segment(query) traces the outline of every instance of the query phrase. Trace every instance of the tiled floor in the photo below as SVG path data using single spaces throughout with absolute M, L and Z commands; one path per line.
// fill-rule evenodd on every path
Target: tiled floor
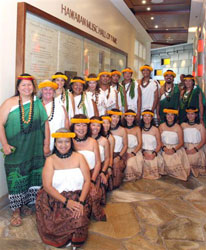
M 89 229 L 89 237 L 82 249 L 87 250 L 161 250 L 165 249 L 170 250 L 206 250 L 206 177 L 201 177 L 197 178 L 191 177 L 188 182 L 179 181 L 168 177 L 165 177 L 159 180 L 140 180 L 136 182 L 123 184 L 120 189 L 113 191 L 108 197 L 108 203 L 105 209 L 107 216 L 107 222 L 91 222 Z M 18 228 L 14 228 L 9 225 L 10 211 L 6 209 L 0 212 L 0 250 L 52 250 L 56 249 L 42 243 L 37 231 L 35 221 L 35 215 L 23 218 L 23 226 Z

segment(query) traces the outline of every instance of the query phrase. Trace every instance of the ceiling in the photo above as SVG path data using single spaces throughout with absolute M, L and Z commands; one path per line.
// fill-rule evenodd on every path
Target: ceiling
M 183 43 L 187 43 L 188 37 L 188 31 L 190 18 L 191 0 L 130 0 L 123 0 L 126 4 L 151 37 L 153 41 L 152 44 L 152 48 L 156 48 L 160 47 L 165 46 L 175 45 Z

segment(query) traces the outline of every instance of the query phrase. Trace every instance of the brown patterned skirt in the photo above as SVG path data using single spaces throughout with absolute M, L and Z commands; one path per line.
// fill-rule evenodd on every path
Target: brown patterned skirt
M 204 148 L 202 146 L 202 148 L 198 150 L 199 151 L 193 154 L 189 154 L 187 155 L 191 168 L 191 170 L 194 176 L 197 177 L 202 175 L 206 175 L 206 156 L 204 152 Z M 194 149 L 192 148 L 197 147 L 198 144 L 189 143 L 185 143 L 185 147 L 188 149 Z
M 87 215 L 89 208 L 88 203 L 84 207 L 84 214 L 77 219 L 75 219 L 72 212 L 68 209 L 63 207 L 63 203 L 55 199 L 51 196 L 42 188 L 37 194 L 36 205 L 36 215 L 37 227 L 41 238 L 43 242 L 49 245 L 56 247 L 62 247 L 71 242 L 75 246 L 81 246 L 85 241 L 87 239 L 88 231 L 89 220 Z M 62 194 L 63 196 L 68 198 L 71 200 L 78 201 L 81 193 L 81 191 L 67 192 L 63 191 Z
M 184 148 L 182 147 L 176 151 L 176 153 L 169 155 L 164 152 L 162 152 L 162 155 L 164 162 L 166 174 L 174 178 L 175 178 L 186 181 L 190 173 L 190 165 L 187 154 L 186 153 Z M 171 149 L 172 148 L 176 146 L 177 145 L 165 145 L 166 147 Z
M 106 221 L 106 216 L 103 208 L 101 204 L 103 193 L 102 195 L 101 183 L 100 185 L 101 181 L 99 174 L 96 179 L 96 184 L 94 185 L 92 184 L 90 188 L 89 195 L 88 193 L 89 204 L 91 208 L 91 215 L 95 220 L 100 221 Z M 92 177 L 92 175 L 93 171 L 94 170 L 90 171 Z
M 113 163 L 113 187 L 114 189 L 119 187 L 122 183 L 124 176 L 124 171 L 126 166 L 125 161 L 123 156 L 123 159 L 119 159 L 116 163 Z M 114 153 L 113 156 L 114 159 L 116 157 L 120 154 L 118 153 Z

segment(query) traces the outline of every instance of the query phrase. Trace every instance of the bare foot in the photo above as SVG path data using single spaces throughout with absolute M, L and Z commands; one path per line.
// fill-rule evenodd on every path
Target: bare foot
M 14 227 L 18 227 L 22 225 L 22 219 L 20 215 L 20 208 L 16 209 L 13 213 L 10 221 L 10 225 Z

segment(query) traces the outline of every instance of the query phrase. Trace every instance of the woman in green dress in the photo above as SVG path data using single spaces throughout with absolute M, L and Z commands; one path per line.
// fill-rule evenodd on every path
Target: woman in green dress
M 35 89 L 34 78 L 28 74 L 23 74 L 18 77 L 16 88 L 16 95 L 6 100 L 0 107 L 0 141 L 2 145 L 5 156 L 5 166 L 9 195 L 10 206 L 13 211 L 11 222 L 11 226 L 19 226 L 22 224 L 21 213 L 22 212 L 28 215 L 32 212 L 26 205 L 35 201 L 37 192 L 42 184 L 42 180 L 41 176 L 42 172 L 42 168 L 45 160 L 44 155 L 50 153 L 49 146 L 49 136 L 48 117 L 44 108 L 40 100 L 35 95 Z
M 191 106 L 199 110 L 199 117 L 200 123 L 204 124 L 202 125 L 206 124 L 206 120 L 205 113 L 204 109 L 205 99 L 200 87 L 197 85 L 195 85 L 195 81 L 193 76 L 191 75 L 186 75 L 184 79 L 185 80 L 184 83 L 185 84 L 184 88 L 181 92 L 180 97 L 180 104 L 179 117 L 180 123 L 186 122 L 187 118 L 187 116 L 186 109 Z

